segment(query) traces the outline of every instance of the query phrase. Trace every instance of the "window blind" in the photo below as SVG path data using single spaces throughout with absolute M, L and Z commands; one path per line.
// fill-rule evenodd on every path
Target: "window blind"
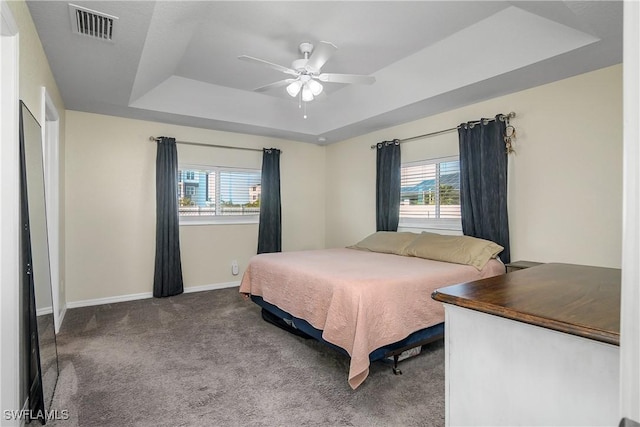
M 460 183 L 459 162 L 457 158 L 434 159 L 404 164 L 401 168 L 401 194 L 400 219 L 410 219 L 436 220 L 441 219 L 460 219 Z
M 253 215 L 259 215 L 260 207 L 261 183 L 261 171 L 252 169 L 225 168 L 217 167 L 182 167 L 178 172 L 178 187 L 179 213 L 180 217 L 242 216 Z

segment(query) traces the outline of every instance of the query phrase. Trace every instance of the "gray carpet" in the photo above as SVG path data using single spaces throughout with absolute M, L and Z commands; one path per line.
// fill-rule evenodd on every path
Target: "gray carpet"
M 75 309 L 67 311 L 58 340 L 60 374 L 51 409 L 68 410 L 70 419 L 47 424 L 61 426 L 422 426 L 444 426 L 444 354 L 442 341 L 427 345 L 420 355 L 400 363 L 404 375 L 394 376 L 389 365 L 379 362 L 372 364 L 368 379 L 354 392 L 347 383 L 349 358 L 315 341 L 299 338 L 263 321 L 258 306 L 240 298 L 237 288 L 187 294 L 163 299 L 151 299 Z

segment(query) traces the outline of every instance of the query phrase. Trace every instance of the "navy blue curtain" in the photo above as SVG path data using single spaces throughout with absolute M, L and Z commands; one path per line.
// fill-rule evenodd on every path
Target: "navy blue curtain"
M 460 191 L 463 234 L 493 241 L 505 248 L 499 256 L 504 263 L 510 262 L 509 227 L 507 209 L 507 152 L 504 139 L 506 126 L 505 122 L 500 120 L 501 114 L 494 119 L 483 119 L 478 122 L 463 123 L 458 127 L 460 163 Z
M 183 293 L 183 279 L 181 265 L 179 232 L 177 179 L 178 165 L 176 143 L 174 138 L 160 137 L 157 144 L 156 171 L 156 247 L 153 297 L 166 297 Z
M 261 177 L 260 216 L 259 222 L 258 245 L 257 253 L 281 252 L 281 206 L 280 183 L 280 157 L 281 151 L 277 149 L 272 148 L 268 149 L 263 149 L 263 157 Z
M 377 144 L 377 151 L 376 168 L 377 172 L 376 183 L 376 227 L 377 231 L 397 231 L 399 220 L 400 198 L 401 185 L 400 181 L 401 177 L 401 165 L 400 140 L 394 140 L 392 141 L 385 141 Z

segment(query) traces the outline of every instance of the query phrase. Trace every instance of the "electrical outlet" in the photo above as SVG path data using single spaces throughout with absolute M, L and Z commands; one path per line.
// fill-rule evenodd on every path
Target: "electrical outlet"
M 239 274 L 239 267 L 237 261 L 238 260 L 233 260 L 231 264 L 232 269 L 232 273 L 234 276 Z

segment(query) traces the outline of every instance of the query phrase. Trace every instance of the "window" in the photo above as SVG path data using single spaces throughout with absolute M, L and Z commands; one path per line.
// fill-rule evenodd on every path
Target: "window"
M 201 166 L 182 166 L 178 172 L 178 188 L 179 216 L 181 224 L 198 223 L 258 222 L 260 207 L 261 181 L 261 171 L 253 169 L 243 169 Z
M 401 192 L 400 215 L 400 226 L 409 227 L 461 230 L 460 199 L 460 181 L 459 160 L 457 156 L 443 159 L 434 159 L 403 164 L 401 168 Z

